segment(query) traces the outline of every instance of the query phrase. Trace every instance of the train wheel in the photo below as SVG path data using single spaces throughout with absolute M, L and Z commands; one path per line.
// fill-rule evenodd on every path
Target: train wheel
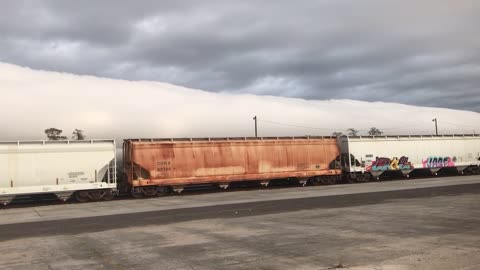
M 157 187 L 155 186 L 150 186 L 148 187 L 144 187 L 143 186 L 142 191 L 146 197 L 154 197 L 157 193 Z
M 103 195 L 101 190 L 93 190 L 89 192 L 89 196 L 92 201 L 98 201 L 102 199 L 102 195 Z
M 81 202 L 79 203 L 84 203 L 89 201 L 90 200 L 88 195 L 88 191 L 76 191 L 74 195 L 76 201 Z
M 356 182 L 361 183 L 369 182 L 371 178 L 370 174 L 357 174 Z
M 105 190 L 103 195 L 102 198 L 103 200 L 108 201 L 109 201 L 115 198 L 113 191 L 110 189 L 106 189 L 108 190 Z
M 321 184 L 321 178 L 318 176 L 315 177 L 310 180 L 310 183 L 315 186 L 317 186 Z
M 157 191 L 156 195 L 159 196 L 165 196 L 169 195 L 170 192 L 171 194 L 171 189 L 167 187 L 157 187 Z
M 334 176 L 326 175 L 319 177 L 321 184 L 326 185 L 328 185 L 335 184 L 336 180 Z
M 139 199 L 144 197 L 144 195 L 141 189 L 142 188 L 132 188 L 130 192 L 131 196 L 136 199 Z
M 348 175 L 347 178 L 347 182 L 353 184 L 351 183 L 356 183 L 356 179 L 354 178 L 350 175 Z
M 329 184 L 331 185 L 335 185 L 337 182 L 337 177 L 335 175 L 331 175 L 330 177 L 329 175 Z

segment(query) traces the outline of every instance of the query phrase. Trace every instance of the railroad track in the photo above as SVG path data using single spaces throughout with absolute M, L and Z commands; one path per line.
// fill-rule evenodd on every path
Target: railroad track
M 224 192 L 230 192 L 278 189 L 283 189 L 297 187 L 302 187 L 297 183 L 280 180 L 278 181 L 272 181 L 270 185 L 266 187 L 249 182 L 236 183 L 232 185 L 226 190 L 214 185 L 204 185 L 190 186 L 185 188 L 183 192 L 179 194 L 174 192 L 169 193 L 165 196 L 192 196 L 196 195 L 217 193 Z M 25 208 L 39 206 L 59 205 L 78 204 L 93 203 L 96 201 L 92 201 L 81 203 L 76 201 L 73 197 L 65 202 L 61 201 L 53 194 L 41 194 L 43 195 L 25 196 L 17 196 L 12 202 L 12 203 L 6 206 L 0 207 L 0 209 Z M 133 198 L 126 192 L 122 192 L 111 201 L 128 200 L 138 200 L 138 198 Z M 392 181 L 403 181 L 408 180 L 415 181 L 415 179 L 409 178 L 393 178 L 389 179 L 384 179 L 373 181 L 371 182 Z M 424 176 L 416 179 L 438 178 L 441 177 L 454 176 L 451 174 Z M 362 184 L 360 183 L 350 183 L 343 181 L 335 185 L 339 185 Z M 145 197 L 144 199 L 150 199 L 157 198 L 159 197 Z M 313 185 L 309 185 L 304 188 L 306 188 Z

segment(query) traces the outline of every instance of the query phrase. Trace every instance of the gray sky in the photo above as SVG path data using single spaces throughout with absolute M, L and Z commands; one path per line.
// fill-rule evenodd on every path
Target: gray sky
M 13 1 L 2 1 L 0 12 L 0 61 L 41 69 L 132 80 L 154 80 L 217 92 L 248 93 L 314 99 L 354 99 L 368 101 L 382 101 L 480 111 L 480 2 L 476 0 L 449 0 L 395 1 L 386 0 L 284 1 L 192 1 Z

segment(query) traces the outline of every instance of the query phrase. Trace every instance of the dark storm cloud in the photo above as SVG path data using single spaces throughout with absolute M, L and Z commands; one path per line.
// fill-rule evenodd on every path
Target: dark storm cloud
M 36 68 L 135 80 L 157 80 L 218 92 L 235 92 L 285 96 L 311 99 L 350 98 L 369 101 L 383 101 L 480 111 L 480 33 L 477 27 L 480 23 L 480 6 L 476 0 L 449 1 L 445 0 L 405 1 L 381 0 L 359 1 L 193 1 L 3 1 L 0 13 L 0 60 Z

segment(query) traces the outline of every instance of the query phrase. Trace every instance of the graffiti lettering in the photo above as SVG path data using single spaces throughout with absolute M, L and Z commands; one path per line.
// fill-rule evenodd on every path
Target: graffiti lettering
M 424 168 L 433 168 L 450 167 L 454 167 L 456 159 L 455 155 L 453 158 L 448 157 L 436 156 L 431 156 L 426 159 L 421 161 L 423 162 L 422 163 Z
M 376 159 L 372 164 L 372 171 L 384 171 L 388 170 L 390 165 L 391 161 L 389 158 L 383 157 L 376 157 Z
M 415 167 L 411 164 L 412 163 L 408 161 L 408 157 L 402 156 L 399 160 L 399 169 L 402 170 L 410 170 L 414 168 Z
M 368 171 L 377 171 L 398 170 L 410 170 L 414 168 L 414 166 L 408 161 L 408 157 L 402 156 L 399 160 L 396 156 L 392 159 L 384 157 L 376 157 L 376 160 L 372 162 L 372 164 L 365 169 Z

